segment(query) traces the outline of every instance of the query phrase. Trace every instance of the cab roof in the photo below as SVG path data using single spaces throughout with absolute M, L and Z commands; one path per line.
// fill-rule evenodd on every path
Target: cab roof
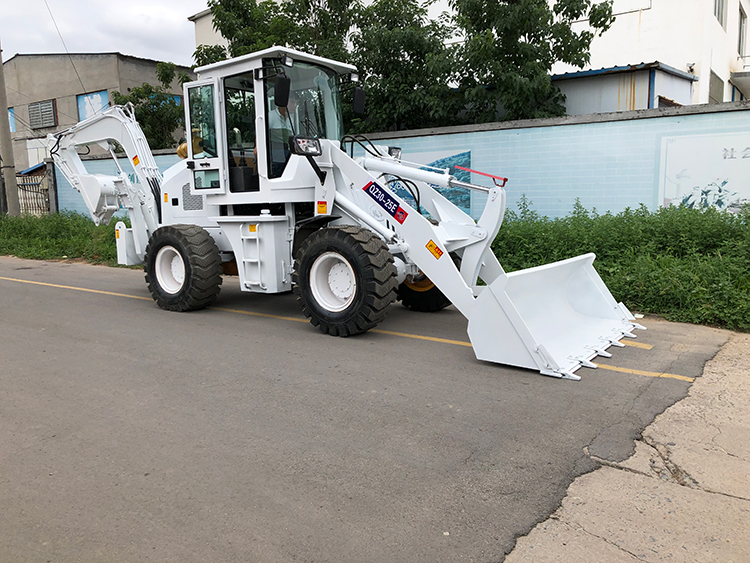
M 356 67 L 352 65 L 313 55 L 281 46 L 274 46 L 267 49 L 238 57 L 199 67 L 194 70 L 202 78 L 210 78 L 234 74 L 255 66 L 251 64 L 264 58 L 279 58 L 286 54 L 294 60 L 318 64 L 328 67 L 341 74 L 356 72 Z

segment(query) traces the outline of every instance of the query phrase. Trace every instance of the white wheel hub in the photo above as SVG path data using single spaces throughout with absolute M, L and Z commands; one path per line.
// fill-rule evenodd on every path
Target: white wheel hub
M 164 246 L 158 252 L 155 261 L 155 271 L 157 280 L 160 287 L 169 294 L 175 294 L 179 292 L 183 286 L 185 280 L 186 268 L 181 254 L 172 246 Z
M 325 309 L 332 312 L 340 312 L 346 309 L 354 300 L 356 293 L 356 278 L 354 270 L 348 261 L 338 253 L 332 252 L 326 252 L 315 259 L 310 271 L 310 289 L 316 301 Z

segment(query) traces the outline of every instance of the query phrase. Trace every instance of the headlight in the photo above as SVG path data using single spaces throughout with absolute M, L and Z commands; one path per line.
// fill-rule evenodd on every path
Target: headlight
M 319 156 L 323 153 L 319 139 L 315 138 L 298 136 L 295 136 L 290 139 L 290 149 L 293 154 L 305 156 Z

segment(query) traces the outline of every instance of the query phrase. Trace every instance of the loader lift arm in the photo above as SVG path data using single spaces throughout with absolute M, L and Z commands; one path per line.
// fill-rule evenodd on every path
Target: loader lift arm
M 342 151 L 331 151 L 333 164 L 349 181 L 337 183 L 336 202 L 343 210 L 372 228 L 392 244 L 393 252 L 419 268 L 469 321 L 468 334 L 478 359 L 538 370 L 542 374 L 560 378 L 581 379 L 574 372 L 582 366 L 597 367 L 591 360 L 597 355 L 608 357 L 607 347 L 620 346 L 622 337 L 634 337 L 632 330 L 641 327 L 622 303 L 617 303 L 593 267 L 594 255 L 588 254 L 531 269 L 506 273 L 490 247 L 502 223 L 506 202 L 505 190 L 499 184 L 504 178 L 489 176 L 500 181 L 490 188 L 459 181 L 445 171 L 425 170 L 421 164 L 403 162 L 381 150 L 378 154 L 368 151 L 366 156 L 355 161 Z M 487 194 L 485 209 L 477 222 L 442 196 L 431 186 L 458 187 L 481 191 Z M 379 173 L 409 180 L 419 187 L 421 204 L 430 216 L 430 220 L 417 212 L 388 188 L 388 182 L 379 184 L 375 176 Z M 372 208 L 371 200 L 381 203 L 396 200 L 403 212 L 395 214 L 390 230 L 362 210 Z M 448 256 L 452 252 L 462 258 L 459 268 Z M 348 190 L 342 186 L 358 186 Z M 477 284 L 480 278 L 486 285 Z

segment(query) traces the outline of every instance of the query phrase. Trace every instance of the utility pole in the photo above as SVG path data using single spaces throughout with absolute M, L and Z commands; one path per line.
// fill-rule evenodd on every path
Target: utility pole
M 5 188 L 5 193 L 7 204 L 8 214 L 12 216 L 20 216 L 20 209 L 16 179 L 15 166 L 8 114 L 8 109 L 2 57 L 2 49 L 0 45 L 0 156 L 2 159 L 1 167 Z

